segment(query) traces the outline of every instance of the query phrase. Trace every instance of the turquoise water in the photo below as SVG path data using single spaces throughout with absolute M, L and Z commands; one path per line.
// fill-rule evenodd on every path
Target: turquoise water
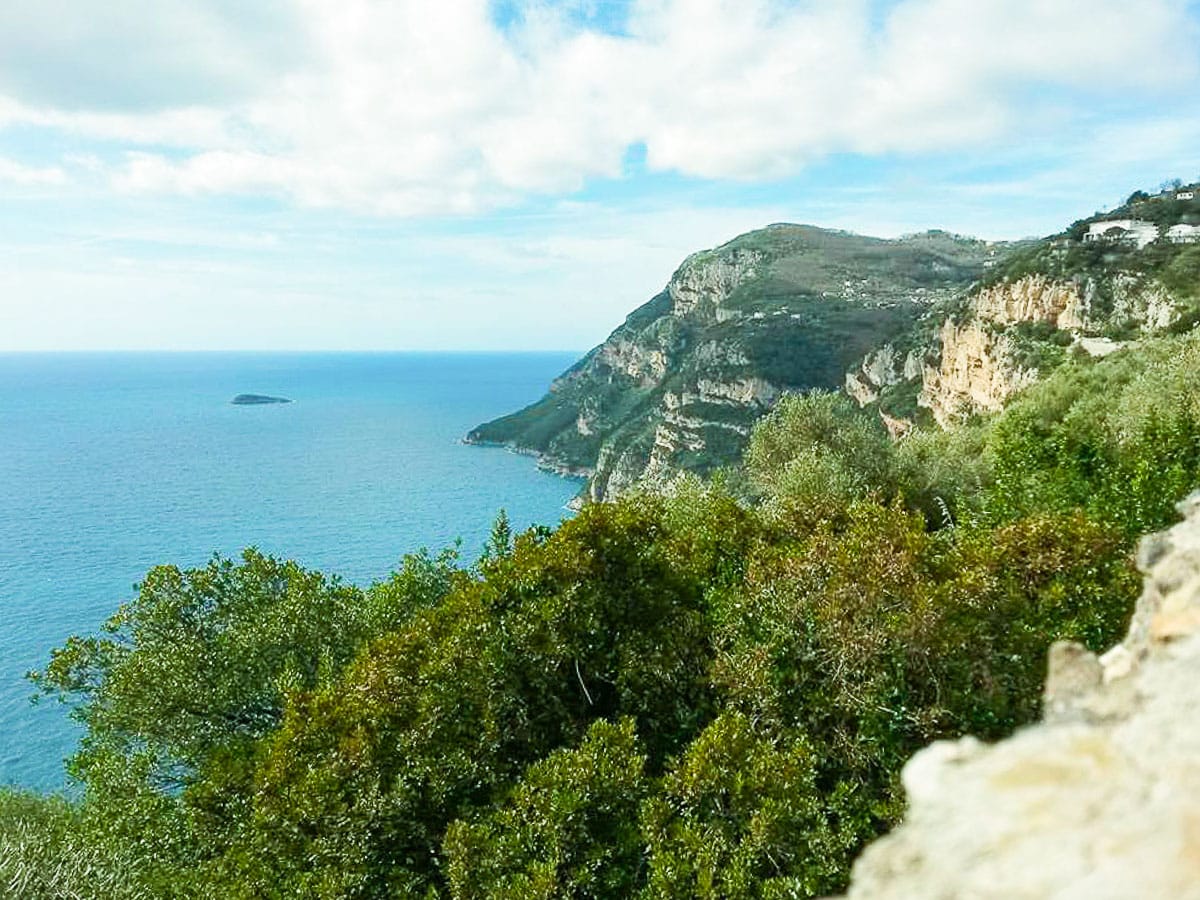
M 26 671 L 44 664 L 50 650 L 72 633 L 91 632 L 127 598 L 148 567 L 165 562 L 188 566 L 203 564 L 215 551 L 231 555 L 250 545 L 365 585 L 388 574 L 406 551 L 441 548 L 462 537 L 464 556 L 475 558 L 501 506 L 517 526 L 557 523 L 580 484 L 538 471 L 532 459 L 501 450 L 464 446 L 458 440 L 473 425 L 535 400 L 575 356 L 573 354 L 208 354 L 0 355 L 0 729 L 0 782 L 53 789 L 63 784 L 62 759 L 71 752 L 79 732 L 54 702 L 31 705 Z M 288 405 L 234 406 L 228 401 L 241 392 L 291 397 Z

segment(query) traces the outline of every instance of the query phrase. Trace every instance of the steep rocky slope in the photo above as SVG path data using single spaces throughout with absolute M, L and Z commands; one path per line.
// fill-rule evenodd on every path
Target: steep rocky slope
M 470 431 L 468 442 L 500 444 L 537 455 L 546 468 L 589 477 L 586 494 L 594 500 L 616 495 L 640 479 L 659 479 L 681 469 L 703 472 L 737 460 L 753 425 L 782 392 L 841 387 L 862 405 L 874 407 L 895 438 L 922 422 L 950 427 L 978 413 L 999 411 L 1013 394 L 1047 374 L 1074 352 L 1101 356 L 1145 335 L 1190 328 L 1200 319 L 1200 201 L 1190 189 L 1149 196 L 1139 192 L 1110 213 L 1098 214 L 1044 240 L 994 245 L 935 231 L 891 241 L 797 225 L 774 225 L 687 258 L 661 292 L 633 313 L 611 336 L 555 381 L 542 401 Z
M 524 410 L 475 428 L 467 437 L 469 442 L 501 444 L 540 455 L 543 466 L 590 477 L 587 492 L 594 500 L 618 493 L 636 481 L 683 469 L 702 471 L 736 460 L 753 424 L 781 392 L 840 386 L 847 368 L 871 350 L 907 334 L 923 313 L 957 296 L 1003 254 L 1004 248 L 935 231 L 891 241 L 798 225 L 776 225 L 744 235 L 714 250 L 694 254 L 679 267 L 664 290 L 638 309 L 604 342 L 556 380 L 545 397 Z
M 1065 232 L 1015 250 L 990 271 L 964 297 L 928 314 L 911 333 L 868 354 L 846 375 L 845 389 L 863 405 L 875 403 L 894 434 L 906 429 L 925 412 L 943 427 L 958 423 L 976 413 L 997 411 L 1016 392 L 1049 372 L 1071 351 L 1100 355 L 1120 348 L 1125 342 L 1164 331 L 1190 328 L 1196 322 L 1200 279 L 1200 233 L 1181 231 L 1200 221 L 1200 200 L 1177 200 L 1171 194 L 1134 201 L 1111 212 L 1077 222 Z M 1120 216 L 1146 229 L 1142 240 L 1127 239 L 1121 230 L 1106 235 L 1104 225 Z
M 904 825 L 866 850 L 855 866 L 849 900 L 937 900 L 953 898 L 1020 900 L 1039 898 L 1200 898 L 1200 497 L 1198 493 L 1180 506 L 1186 521 L 1143 542 L 1139 562 L 1147 577 L 1126 641 L 1098 659 L 1076 644 L 1057 644 L 1050 653 L 1044 722 L 990 747 L 971 738 L 935 744 L 912 758 L 902 775 L 910 804 Z

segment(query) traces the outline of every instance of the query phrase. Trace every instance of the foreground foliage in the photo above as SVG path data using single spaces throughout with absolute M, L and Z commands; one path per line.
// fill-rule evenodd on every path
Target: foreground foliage
M 76 801 L 0 792 L 0 893 L 25 897 L 783 898 L 820 896 L 843 887 L 852 856 L 902 815 L 899 767 L 923 743 L 968 732 L 996 739 L 1037 715 L 1046 648 L 1062 637 L 1102 650 L 1122 634 L 1138 584 L 1129 559 L 1134 538 L 1169 521 L 1172 501 L 1200 482 L 1200 337 L 1164 339 L 1099 361 L 1072 360 L 997 417 L 950 433 L 920 432 L 893 446 L 877 423 L 832 393 L 785 399 L 753 434 L 743 470 L 713 484 L 684 478 L 667 491 L 589 507 L 557 529 L 512 536 L 502 518 L 481 561 L 465 568 L 451 555 L 410 557 L 392 578 L 362 590 L 253 552 L 191 571 L 157 567 L 99 637 L 69 640 L 37 677 L 44 690 L 68 698 L 88 731 L 69 769 L 82 788 Z

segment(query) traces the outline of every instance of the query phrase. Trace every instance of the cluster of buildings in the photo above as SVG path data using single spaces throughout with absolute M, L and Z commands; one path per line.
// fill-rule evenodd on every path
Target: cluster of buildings
M 1151 222 L 1134 219 L 1115 219 L 1095 222 L 1090 225 L 1088 232 L 1082 237 L 1085 242 L 1103 241 L 1107 243 L 1130 244 L 1141 248 L 1159 238 L 1159 227 Z
M 1155 223 L 1134 219 L 1101 220 L 1090 225 L 1087 233 L 1083 236 L 1083 240 L 1088 242 L 1097 241 L 1133 245 L 1140 249 L 1160 237 L 1160 228 Z M 1162 232 L 1161 236 L 1172 243 L 1189 243 L 1200 242 L 1200 225 L 1181 224 L 1168 227 Z
M 1191 243 L 1200 242 L 1200 225 L 1180 223 L 1164 228 L 1150 221 L 1129 217 L 1102 220 L 1092 223 L 1083 237 L 1084 241 L 1122 244 L 1141 248 L 1152 242 L 1161 238 L 1174 243 Z M 1164 200 L 1191 201 L 1197 197 L 1197 186 L 1193 185 L 1164 191 L 1156 197 L 1132 203 L 1130 208 L 1136 213 L 1137 207 L 1160 202 Z

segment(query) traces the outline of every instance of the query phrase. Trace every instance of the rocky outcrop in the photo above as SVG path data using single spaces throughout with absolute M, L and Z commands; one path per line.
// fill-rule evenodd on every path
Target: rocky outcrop
M 728 320 L 729 315 L 720 316 L 723 302 L 744 282 L 757 274 L 764 253 L 751 249 L 737 249 L 725 254 L 717 254 L 707 251 L 688 257 L 667 286 L 672 302 L 672 314 L 678 317 L 695 316 L 723 321 Z
M 695 401 L 710 403 L 740 406 L 756 405 L 765 408 L 773 405 L 780 392 L 778 387 L 759 377 L 744 377 L 725 382 L 707 378 L 699 378 L 696 383 L 697 392 L 693 394 L 685 393 L 682 398 L 684 403 Z
M 590 478 L 584 492 L 588 500 L 597 501 L 615 497 L 628 491 L 646 477 L 653 448 L 649 450 L 636 444 L 625 444 L 607 443 L 601 449 L 594 472 Z M 654 436 L 657 441 L 657 428 Z
M 847 373 L 844 388 L 861 406 L 877 399 L 884 388 L 920 377 L 923 370 L 923 353 L 916 350 L 910 350 L 902 356 L 893 343 L 889 342 L 867 355 L 854 371 Z
M 1015 341 L 1006 329 L 1024 323 L 1048 325 L 1058 330 L 1078 332 L 1088 327 L 1094 288 L 1083 289 L 1074 281 L 1054 280 L 1042 275 L 1031 275 L 1012 282 L 1004 282 L 978 291 L 969 301 L 964 315 L 946 320 L 940 331 L 940 363 L 924 368 L 918 403 L 929 408 L 936 421 L 945 428 L 959 423 L 973 413 L 998 411 L 1014 393 L 1037 379 L 1039 370 L 1016 362 Z
M 1042 375 L 1036 367 L 1018 364 L 1013 327 L 1025 324 L 1042 325 L 1073 334 L 1073 342 L 1091 355 L 1103 355 L 1123 345 L 1097 336 L 1101 330 L 1133 328 L 1148 335 L 1169 327 L 1180 315 L 1178 303 L 1158 281 L 1119 272 L 1103 284 L 1111 302 L 1099 304 L 1101 286 L 1093 277 L 1076 280 L 1052 279 L 1043 275 L 1032 275 L 982 289 L 971 297 L 963 314 L 947 320 L 940 331 L 940 363 L 925 368 L 918 403 L 929 408 L 937 422 L 946 428 L 962 421 L 972 413 L 998 411 L 1012 395 Z M 886 368 L 887 356 L 870 355 L 863 361 L 862 372 L 851 372 L 847 377 L 846 390 L 861 403 L 873 401 L 891 374 Z M 882 370 L 882 381 L 869 373 L 871 366 Z
M 861 406 L 876 401 L 886 387 L 922 378 L 918 404 L 928 407 L 939 424 L 946 427 L 960 422 L 972 413 L 999 410 L 1011 395 L 1037 378 L 1037 370 L 1016 364 L 1013 339 L 1003 333 L 1010 326 L 1026 323 L 1042 323 L 1061 330 L 1080 331 L 1088 327 L 1093 289 L 1083 289 L 1074 281 L 1055 280 L 1042 275 L 1031 275 L 1012 282 L 1004 282 L 978 291 L 970 298 L 965 311 L 956 318 L 947 318 L 940 331 L 940 362 L 926 366 L 924 350 L 910 350 L 902 357 L 890 342 L 864 357 L 860 365 L 846 375 L 844 388 Z
M 1044 721 L 990 747 L 971 738 L 935 744 L 913 757 L 902 773 L 910 807 L 904 824 L 866 850 L 854 867 L 848 900 L 988 900 L 1173 898 L 1200 898 L 1200 497 L 1199 493 L 1180 505 L 1186 521 L 1142 542 L 1138 561 L 1147 578 L 1125 642 L 1097 658 L 1077 644 L 1056 644 L 1049 657 Z
M 1009 325 L 1024 322 L 1043 322 L 1064 330 L 1077 330 L 1086 328 L 1090 302 L 1075 282 L 1052 280 L 1042 275 L 1030 275 L 1013 282 L 1005 282 L 979 291 L 971 300 L 971 313 L 975 318 L 1000 325 Z
M 944 428 L 959 424 L 974 412 L 1000 410 L 1011 395 L 1036 380 L 1037 370 L 1021 368 L 1014 360 L 1012 339 L 1006 334 L 989 329 L 979 319 L 972 319 L 961 325 L 948 318 L 940 331 L 941 358 L 938 365 L 925 367 L 918 404 L 929 408 L 937 422 Z
M 1155 332 L 1167 328 L 1178 319 L 1180 312 L 1177 303 L 1159 281 L 1145 280 L 1128 275 L 1119 275 L 1112 280 L 1113 305 L 1111 319 L 1114 323 L 1135 325 L 1148 332 Z
M 652 387 L 660 383 L 666 374 L 668 367 L 667 353 L 663 347 L 649 346 L 628 339 L 616 339 L 607 342 L 601 346 L 598 356 L 599 362 L 614 371 L 627 377 L 642 387 Z

